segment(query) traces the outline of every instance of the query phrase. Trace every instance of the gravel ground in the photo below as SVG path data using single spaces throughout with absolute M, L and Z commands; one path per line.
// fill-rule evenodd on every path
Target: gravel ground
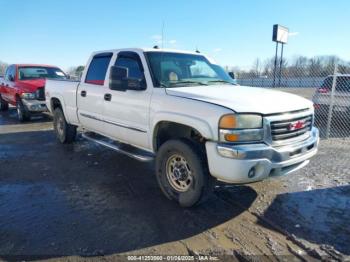
M 296 260 L 328 259 L 337 260 L 350 259 L 350 153 L 350 140 L 335 139 L 322 141 L 318 155 L 302 170 L 291 175 L 244 186 L 221 185 L 206 204 L 190 209 L 182 209 L 164 197 L 158 187 L 154 176 L 153 163 L 141 163 L 114 152 L 81 139 L 71 145 L 61 145 L 56 142 L 52 130 L 52 125 L 48 118 L 38 118 L 27 124 L 19 124 L 16 120 L 16 113 L 11 109 L 9 113 L 0 113 L 0 260 L 29 260 L 33 259 L 74 260 L 96 259 L 115 260 L 125 260 L 125 255 L 191 255 L 195 254 L 219 256 L 221 260 L 237 259 Z

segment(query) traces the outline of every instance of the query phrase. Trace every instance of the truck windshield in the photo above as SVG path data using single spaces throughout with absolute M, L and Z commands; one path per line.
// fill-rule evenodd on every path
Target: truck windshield
M 59 79 L 66 79 L 66 77 L 65 73 L 58 68 L 50 67 L 19 67 L 18 70 L 18 79 L 21 80 L 29 80 L 42 78 Z
M 235 85 L 234 80 L 227 74 L 223 68 L 215 64 L 212 64 L 202 55 L 165 52 L 145 52 L 146 56 L 149 62 L 149 66 L 154 80 L 157 87 L 165 87 L 169 88 L 174 87 L 199 85 L 209 85 L 226 84 Z

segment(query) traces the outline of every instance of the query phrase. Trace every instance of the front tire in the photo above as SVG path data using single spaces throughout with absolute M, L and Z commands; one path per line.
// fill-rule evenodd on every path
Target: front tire
M 20 122 L 24 122 L 30 120 L 30 114 L 26 108 L 25 107 L 21 99 L 19 98 L 18 97 L 16 103 L 16 107 L 18 118 L 18 119 Z
M 9 107 L 8 103 L 2 99 L 1 94 L 0 97 L 0 111 L 7 111 Z
M 207 199 L 210 194 L 213 187 L 213 178 L 209 173 L 206 158 L 204 153 L 201 149 L 199 145 L 189 140 L 182 139 L 180 140 L 171 140 L 164 143 L 160 148 L 157 154 L 156 161 L 156 174 L 158 183 L 162 191 L 169 199 L 177 201 L 182 207 L 190 207 L 200 203 Z
M 75 140 L 76 134 L 76 126 L 75 126 L 68 124 L 66 120 L 63 112 L 61 108 L 56 108 L 54 111 L 53 117 L 53 121 L 54 129 L 57 139 L 60 143 L 65 144 L 71 143 Z

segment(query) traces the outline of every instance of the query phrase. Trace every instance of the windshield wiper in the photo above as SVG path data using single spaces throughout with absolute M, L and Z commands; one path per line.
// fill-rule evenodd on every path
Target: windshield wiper
M 208 85 L 202 82 L 196 81 L 187 80 L 183 80 L 185 81 L 177 81 L 173 83 L 169 83 L 170 85 L 185 84 L 193 84 L 204 85 Z
M 160 87 L 166 88 L 170 87 L 169 86 L 162 82 L 160 82 Z
M 236 85 L 233 83 L 228 81 L 222 80 L 209 80 L 211 81 L 207 81 L 207 83 L 216 83 L 214 82 L 221 83 L 225 83 L 233 85 Z

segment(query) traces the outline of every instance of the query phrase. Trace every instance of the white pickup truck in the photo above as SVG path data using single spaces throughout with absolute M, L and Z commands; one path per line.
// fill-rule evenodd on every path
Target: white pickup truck
M 124 49 L 96 52 L 91 55 L 80 82 L 52 80 L 46 82 L 46 103 L 54 118 L 54 129 L 60 143 L 70 143 L 75 139 L 78 126 L 83 137 L 142 161 L 151 161 L 155 159 L 157 180 L 161 189 L 168 198 L 177 201 L 181 206 L 188 207 L 198 203 L 208 195 L 216 180 L 236 184 L 256 182 L 271 177 L 288 174 L 305 166 L 317 151 L 319 139 L 318 129 L 313 126 L 314 114 L 313 105 L 310 101 L 295 95 L 259 88 L 237 86 L 224 70 L 203 54 L 154 48 L 152 49 Z

